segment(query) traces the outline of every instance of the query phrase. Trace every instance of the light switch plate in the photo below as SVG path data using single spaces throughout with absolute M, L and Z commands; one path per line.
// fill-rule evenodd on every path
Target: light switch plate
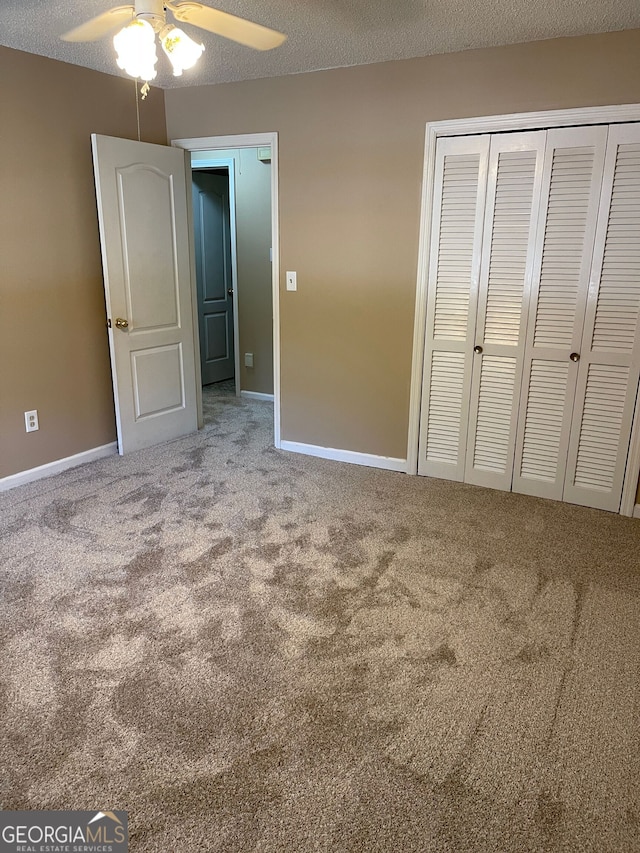
M 297 291 L 297 273 L 294 271 L 286 271 L 286 291 Z

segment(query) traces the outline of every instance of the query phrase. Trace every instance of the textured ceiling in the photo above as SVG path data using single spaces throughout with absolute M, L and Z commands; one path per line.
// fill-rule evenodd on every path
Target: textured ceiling
M 165 57 L 161 54 L 158 64 L 159 72 L 154 84 L 165 88 L 243 80 L 398 59 L 535 40 L 640 27 L 640 2 L 636 0 L 261 0 L 201 0 L 207 4 L 287 33 L 289 39 L 279 48 L 269 52 L 257 52 L 182 23 L 183 29 L 204 42 L 206 49 L 196 68 L 177 78 L 172 77 Z M 77 44 L 62 42 L 59 36 L 80 23 L 126 0 L 1 0 L 0 44 L 114 74 L 119 74 L 110 38 L 100 42 Z

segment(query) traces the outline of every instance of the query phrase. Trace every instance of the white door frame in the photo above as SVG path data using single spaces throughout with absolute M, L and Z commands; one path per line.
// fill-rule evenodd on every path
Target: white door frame
M 280 319 L 279 296 L 279 258 L 278 145 L 278 132 L 258 133 L 209 137 L 176 139 L 171 141 L 171 145 L 182 148 L 189 152 L 222 149 L 251 148 L 271 146 L 271 218 L 272 240 L 272 288 L 273 322 L 274 414 L 274 446 L 279 449 L 281 445 L 280 406 Z M 239 359 L 239 342 L 236 346 L 236 359 Z M 195 276 L 192 276 L 192 287 L 195 287 Z M 237 374 L 239 378 L 239 364 L 237 360 Z M 199 345 L 199 341 L 194 341 L 194 345 Z
M 436 147 L 438 137 L 528 130 L 579 125 L 640 121 L 640 103 L 615 106 L 593 107 L 446 120 L 426 123 L 419 243 L 418 265 L 414 327 L 407 455 L 407 473 L 417 474 L 422 376 L 426 327 L 426 309 L 428 286 L 429 253 Z M 637 484 L 640 474 L 640 405 L 636 404 L 630 446 L 622 494 L 620 515 L 633 516 Z
M 234 354 L 234 375 L 236 396 L 240 396 L 240 365 L 238 308 L 237 265 L 236 221 L 235 174 L 235 158 L 212 158 L 192 163 L 191 167 L 192 171 L 196 171 L 212 169 L 227 169 L 230 217 L 231 270 L 231 283 L 234 294 L 233 299 Z

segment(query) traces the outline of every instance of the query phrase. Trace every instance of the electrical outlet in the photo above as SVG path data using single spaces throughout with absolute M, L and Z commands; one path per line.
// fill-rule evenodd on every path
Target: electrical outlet
M 245 367 L 250 367 L 252 368 L 254 366 L 253 353 L 248 352 L 244 354 L 244 359 Z
M 32 410 L 24 413 L 26 430 L 27 433 L 39 430 L 38 415 L 37 410 Z

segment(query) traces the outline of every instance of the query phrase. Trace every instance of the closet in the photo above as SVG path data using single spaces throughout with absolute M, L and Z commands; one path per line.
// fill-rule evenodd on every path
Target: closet
M 640 371 L 640 123 L 631 123 L 441 138 L 437 142 L 429 258 L 427 312 L 419 443 L 419 473 L 566 501 L 615 511 L 619 509 Z

